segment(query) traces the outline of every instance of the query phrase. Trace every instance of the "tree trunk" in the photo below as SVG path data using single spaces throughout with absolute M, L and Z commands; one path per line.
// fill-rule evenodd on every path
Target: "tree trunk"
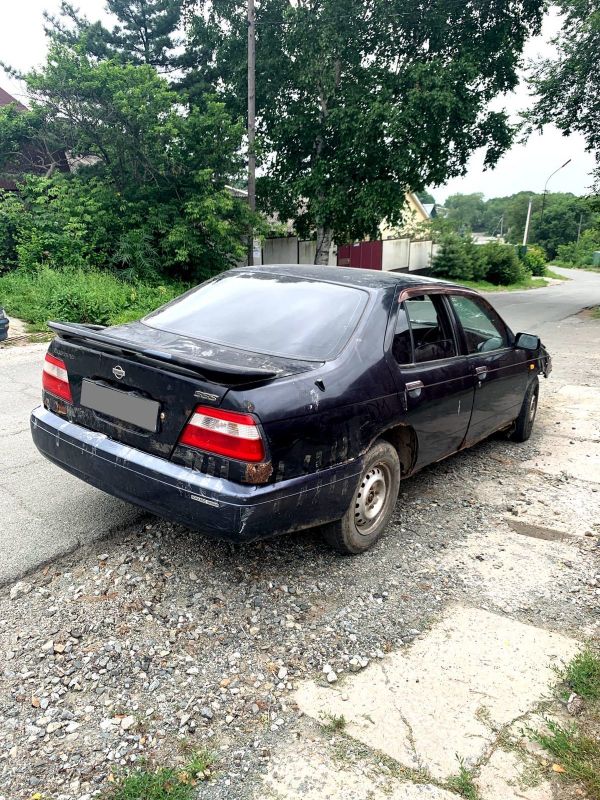
M 326 266 L 328 263 L 330 250 L 332 242 L 332 229 L 319 226 L 317 230 L 317 246 L 314 264 Z

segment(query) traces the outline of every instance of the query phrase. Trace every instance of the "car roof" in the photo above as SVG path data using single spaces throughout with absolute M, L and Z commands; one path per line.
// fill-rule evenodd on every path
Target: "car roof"
M 387 272 L 376 270 L 333 266 L 273 264 L 253 267 L 242 267 L 232 271 L 279 274 L 306 280 L 317 280 L 376 290 L 397 286 L 405 288 L 427 285 L 436 286 L 455 286 L 459 288 L 457 284 L 446 281 L 425 276 L 401 272 Z

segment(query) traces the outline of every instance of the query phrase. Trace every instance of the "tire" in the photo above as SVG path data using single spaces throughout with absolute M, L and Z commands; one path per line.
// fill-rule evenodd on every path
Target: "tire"
M 525 395 L 519 415 L 515 422 L 514 427 L 509 436 L 512 441 L 519 442 L 525 442 L 530 438 L 535 420 L 537 409 L 539 394 L 539 381 L 537 375 L 530 385 Z
M 362 474 L 350 505 L 342 519 L 324 526 L 323 534 L 328 544 L 340 553 L 351 555 L 364 553 L 379 539 L 389 522 L 394 510 L 400 485 L 400 463 L 397 451 L 391 444 L 385 441 L 377 441 L 366 455 Z

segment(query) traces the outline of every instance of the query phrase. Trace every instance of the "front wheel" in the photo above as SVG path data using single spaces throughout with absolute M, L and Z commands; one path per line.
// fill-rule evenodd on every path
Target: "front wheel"
M 391 444 L 385 441 L 378 441 L 367 453 L 359 483 L 349 507 L 342 519 L 324 526 L 324 535 L 326 540 L 334 549 L 343 554 L 358 554 L 367 550 L 379 539 L 390 520 L 395 507 L 400 483 L 400 463 L 397 451 Z
M 510 439 L 517 442 L 525 442 L 530 438 L 535 420 L 537 410 L 539 394 L 539 380 L 536 376 L 530 385 L 525 395 L 519 415 L 515 422 L 514 428 L 510 434 Z

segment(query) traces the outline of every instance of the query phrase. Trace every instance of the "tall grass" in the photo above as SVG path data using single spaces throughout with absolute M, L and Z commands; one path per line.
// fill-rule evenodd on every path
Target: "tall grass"
M 33 272 L 16 270 L 0 277 L 0 307 L 4 306 L 8 314 L 25 320 L 36 330 L 44 330 L 48 320 L 57 320 L 108 325 L 134 320 L 146 314 L 175 297 L 187 288 L 182 284 L 155 285 L 127 282 L 108 272 L 75 270 L 61 271 L 45 267 Z

